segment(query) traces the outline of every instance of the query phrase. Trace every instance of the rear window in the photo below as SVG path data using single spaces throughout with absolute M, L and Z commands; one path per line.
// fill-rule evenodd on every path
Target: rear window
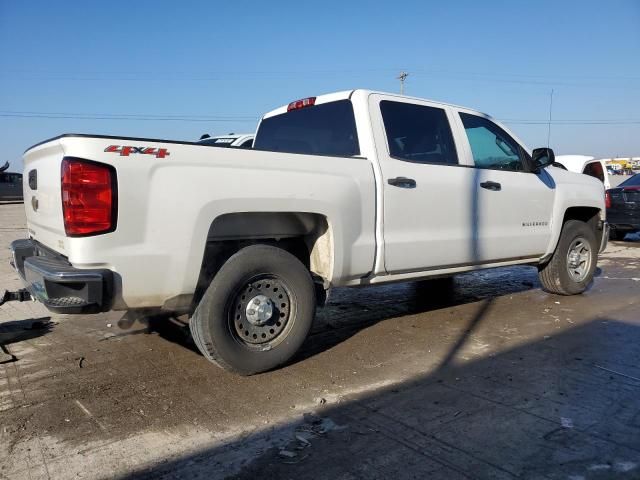
M 261 150 L 294 153 L 337 156 L 351 156 L 360 154 L 352 103 L 348 100 L 342 100 L 299 109 L 264 119 L 261 123 L 254 142 L 254 149 Z
M 637 174 L 632 177 L 626 180 L 619 185 L 620 187 L 629 186 L 640 186 L 640 174 Z

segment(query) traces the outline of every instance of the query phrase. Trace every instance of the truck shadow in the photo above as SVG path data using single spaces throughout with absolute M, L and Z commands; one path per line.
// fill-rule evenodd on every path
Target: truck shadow
M 640 327 L 616 320 L 614 311 L 613 318 L 594 318 L 588 323 L 468 362 L 449 362 L 464 339 L 445 352 L 435 368 L 404 381 L 320 407 L 314 412 L 289 416 L 287 421 L 270 428 L 265 427 L 181 457 L 156 462 L 155 466 L 132 472 L 124 478 L 234 478 L 243 479 L 266 478 L 429 478 L 438 479 L 465 478 L 489 479 L 532 478 L 640 478 L 640 403 L 637 396 L 640 385 Z M 472 322 L 480 323 L 486 316 L 486 308 L 480 308 Z
M 301 350 L 293 359 L 294 363 L 313 356 L 346 340 L 360 331 L 388 319 L 417 314 L 453 307 L 512 294 L 539 287 L 536 268 L 524 266 L 518 266 L 471 272 L 451 277 L 408 283 L 338 289 L 333 293 L 327 305 L 318 310 L 314 326 L 308 339 Z
M 0 323 L 0 348 L 4 354 L 0 359 L 0 364 L 18 360 L 6 347 L 10 344 L 34 339 L 47 334 L 52 330 L 55 323 L 51 321 L 51 317 L 36 318 L 12 321 Z
M 444 309 L 484 300 L 490 300 L 499 296 L 508 295 L 539 287 L 536 268 L 524 266 L 516 266 L 470 272 L 452 277 L 414 282 L 352 288 L 334 289 L 326 306 L 318 309 L 310 335 L 300 350 L 288 364 L 292 364 L 314 356 L 345 341 L 362 330 L 389 319 Z M 120 335 L 143 334 L 157 334 L 164 339 L 182 346 L 200 354 L 190 335 L 187 316 L 176 318 L 169 315 L 153 315 L 139 320 L 147 328 Z

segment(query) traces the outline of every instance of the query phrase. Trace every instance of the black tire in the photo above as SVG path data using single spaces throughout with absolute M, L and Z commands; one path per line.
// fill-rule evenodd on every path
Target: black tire
M 625 237 L 628 232 L 627 231 L 623 231 L 613 228 L 610 229 L 609 237 L 611 240 L 618 241 L 623 241 Z
M 249 375 L 269 370 L 283 364 L 293 356 L 303 343 L 311 327 L 315 313 L 316 302 L 314 285 L 310 273 L 296 257 L 282 249 L 266 245 L 253 245 L 241 249 L 226 262 L 215 276 L 198 305 L 190 321 L 190 330 L 200 352 L 209 360 L 227 370 L 244 375 Z M 273 313 L 264 324 L 255 324 L 248 319 L 253 315 L 249 303 L 259 297 L 269 299 L 265 302 L 272 306 Z
M 589 286 L 592 281 L 597 264 L 598 246 L 594 232 L 586 223 L 576 220 L 569 220 L 564 223 L 558 244 L 554 253 L 549 262 L 539 268 L 539 278 L 544 290 L 550 293 L 562 295 L 575 295 L 584 292 Z M 576 271 L 570 268 L 569 250 L 574 244 L 581 240 L 589 251 L 584 253 L 585 258 L 589 259 L 589 263 L 584 262 L 584 277 L 577 280 L 570 270 Z

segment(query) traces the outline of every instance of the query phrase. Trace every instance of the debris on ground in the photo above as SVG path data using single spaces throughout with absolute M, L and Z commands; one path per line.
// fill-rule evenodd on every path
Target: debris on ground
M 279 456 L 286 458 L 293 458 L 297 456 L 298 455 L 294 452 L 287 450 L 283 449 L 278 452 Z

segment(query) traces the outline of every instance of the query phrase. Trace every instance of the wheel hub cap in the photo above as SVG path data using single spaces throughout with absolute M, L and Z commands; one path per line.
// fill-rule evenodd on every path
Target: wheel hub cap
M 585 280 L 591 268 L 592 259 L 590 243 L 580 236 L 572 242 L 567 253 L 567 269 L 570 276 L 575 282 L 580 282 Z
M 246 309 L 246 316 L 248 321 L 253 325 L 259 326 L 270 320 L 273 314 L 273 305 L 270 299 L 263 295 L 257 295 L 248 302 Z
M 277 342 L 279 337 L 287 327 L 291 313 L 291 300 L 286 286 L 279 278 L 262 276 L 253 279 L 246 283 L 237 293 L 230 306 L 229 315 L 230 326 L 234 329 L 238 340 L 247 344 L 263 346 L 271 342 Z

